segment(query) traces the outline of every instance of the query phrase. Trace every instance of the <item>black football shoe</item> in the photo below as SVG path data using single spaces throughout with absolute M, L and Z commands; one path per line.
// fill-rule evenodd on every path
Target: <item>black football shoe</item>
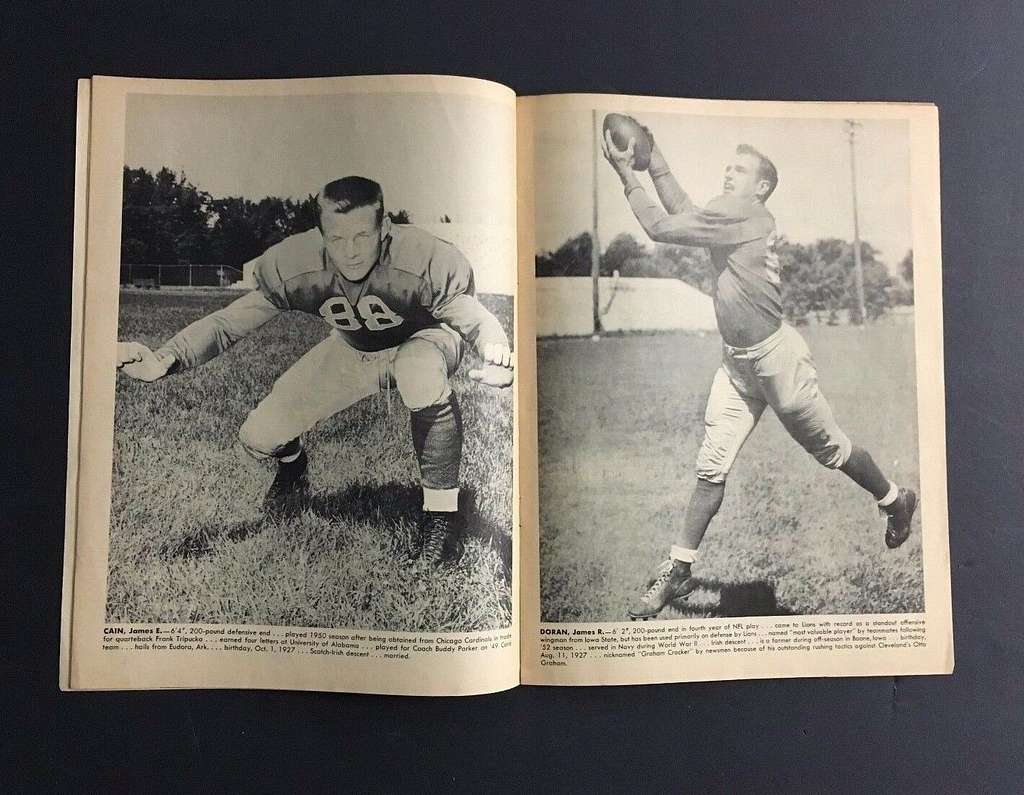
M 464 553 L 463 534 L 465 523 L 461 515 L 457 512 L 425 511 L 419 527 L 419 536 L 415 544 L 412 556 L 436 567 L 457 565 Z
M 880 512 L 887 517 L 885 537 L 885 543 L 890 549 L 894 549 L 902 545 L 910 536 L 911 522 L 919 503 L 917 495 L 913 490 L 901 487 L 898 491 L 897 498 L 891 505 L 879 508 Z
M 307 477 L 308 458 L 304 448 L 295 460 L 287 463 L 279 461 L 277 475 L 266 493 L 263 502 L 263 509 L 267 517 L 276 520 L 291 518 L 299 513 L 308 501 L 309 485 Z
M 697 585 L 690 571 L 690 564 L 666 558 L 647 580 L 647 590 L 628 610 L 629 617 L 634 620 L 646 620 L 656 617 L 664 607 L 674 600 L 684 598 L 694 591 Z

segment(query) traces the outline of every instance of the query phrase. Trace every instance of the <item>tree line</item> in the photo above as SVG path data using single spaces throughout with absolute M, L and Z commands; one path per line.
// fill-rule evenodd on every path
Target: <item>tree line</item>
M 782 268 L 783 309 L 790 320 L 800 322 L 812 313 L 829 322 L 838 322 L 840 310 L 845 310 L 853 323 L 859 321 L 859 307 L 855 286 L 853 246 L 849 242 L 835 238 L 824 238 L 810 244 L 800 244 L 781 238 L 776 245 Z M 600 257 L 600 274 L 609 277 L 617 271 L 623 277 L 677 278 L 710 295 L 714 286 L 715 272 L 706 249 L 663 244 L 644 245 L 628 233 L 621 233 L 612 240 Z M 869 242 L 861 241 L 861 252 L 864 275 L 865 308 L 869 319 L 877 318 L 893 306 L 913 303 L 913 254 L 909 251 L 899 265 L 899 278 L 893 278 L 878 252 Z M 592 235 L 586 231 L 569 239 L 557 249 L 538 254 L 535 259 L 537 276 L 589 276 L 591 272 Z
M 315 193 L 300 200 L 290 198 L 266 197 L 256 201 L 241 197 L 216 198 L 192 184 L 185 175 L 164 167 L 153 173 L 145 169 L 125 166 L 123 172 L 121 264 L 157 264 L 161 265 L 211 263 L 238 268 L 287 236 L 307 231 L 316 225 L 318 210 Z M 406 210 L 387 212 L 395 223 L 411 223 L 411 217 Z

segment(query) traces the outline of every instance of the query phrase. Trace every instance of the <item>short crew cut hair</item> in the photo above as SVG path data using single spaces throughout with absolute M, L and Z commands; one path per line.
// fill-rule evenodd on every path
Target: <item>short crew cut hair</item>
M 326 211 L 345 213 L 357 208 L 377 205 L 377 226 L 381 224 L 384 216 L 383 197 L 382 189 L 379 183 L 361 176 L 348 176 L 328 183 L 323 187 L 317 199 L 321 216 Z
M 767 181 L 769 186 L 766 194 L 762 197 L 762 201 L 767 201 L 774 191 L 778 183 L 778 175 L 777 170 L 773 162 L 754 147 L 747 144 L 739 144 L 736 149 L 736 153 L 742 155 L 750 155 L 758 159 L 758 179 Z

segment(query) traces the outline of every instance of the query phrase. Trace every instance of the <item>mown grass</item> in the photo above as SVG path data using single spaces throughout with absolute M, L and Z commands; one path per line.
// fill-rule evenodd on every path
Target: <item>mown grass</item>
M 327 334 L 323 322 L 293 312 L 275 320 L 204 367 L 147 384 L 117 377 L 107 615 L 111 622 L 198 622 L 472 632 L 511 625 L 512 395 L 476 385 L 464 375 L 475 354 L 468 353 L 453 382 L 464 415 L 463 508 L 470 527 L 465 556 L 457 568 L 437 571 L 405 559 L 422 501 L 407 412 L 396 391 L 369 398 L 317 426 L 304 438 L 310 455 L 311 503 L 301 515 L 284 523 L 265 520 L 258 505 L 273 476 L 272 467 L 250 460 L 238 447 L 235 434 L 246 415 L 290 364 Z M 122 291 L 118 338 L 138 340 L 155 347 L 184 325 L 234 300 L 239 294 L 225 291 Z M 482 296 L 484 302 L 511 334 L 512 303 L 507 296 Z
M 538 354 L 540 461 L 542 618 L 554 622 L 623 620 L 652 566 L 666 557 L 691 492 L 707 393 L 721 354 L 718 336 L 668 335 L 607 337 L 597 342 L 575 339 L 541 341 Z M 916 516 L 912 538 L 896 552 L 884 547 L 882 522 L 872 499 L 840 473 L 824 469 L 792 441 L 769 409 L 740 454 L 729 480 L 723 507 L 706 535 L 694 573 L 703 585 L 684 602 L 663 612 L 662 618 L 788 614 L 900 613 L 923 610 L 920 520 Z M 892 479 L 917 488 L 918 474 L 913 332 L 911 325 L 879 325 L 860 330 L 850 327 L 810 327 L 802 330 L 818 363 L 821 385 L 840 423 L 853 440 L 868 449 Z

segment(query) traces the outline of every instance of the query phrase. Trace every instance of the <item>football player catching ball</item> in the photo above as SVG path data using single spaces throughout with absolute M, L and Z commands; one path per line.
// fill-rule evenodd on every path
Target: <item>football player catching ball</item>
M 643 593 L 629 610 L 631 619 L 651 619 L 673 600 L 685 597 L 698 587 L 690 571 L 705 531 L 722 504 L 726 479 L 737 454 L 767 406 L 771 407 L 791 436 L 824 466 L 842 471 L 873 496 L 886 519 L 885 543 L 892 549 L 906 542 L 918 500 L 915 492 L 889 481 L 866 450 L 852 443 L 838 425 L 819 386 L 814 362 L 802 336 L 783 321 L 780 263 L 775 249 L 776 229 L 774 217 L 764 206 L 779 181 L 774 163 L 751 146 L 739 145 L 725 169 L 722 194 L 703 208 L 695 206 L 676 180 L 649 130 L 637 124 L 636 133 L 647 137 L 651 150 L 648 172 L 662 207 L 651 199 L 634 174 L 636 137 L 631 137 L 624 150 L 616 148 L 610 130 L 604 134 L 604 155 L 621 179 L 629 206 L 649 237 L 656 242 L 708 248 L 716 276 L 713 297 L 717 323 L 723 342 L 723 360 L 714 378 L 704 417 L 705 433 L 696 464 L 697 483 L 689 502 L 678 542 L 650 576 Z
M 330 335 L 300 358 L 277 380 L 269 394 L 251 411 L 239 431 L 239 442 L 252 457 L 277 461 L 277 474 L 264 499 L 264 509 L 271 517 L 286 517 L 301 507 L 308 493 L 307 456 L 300 439 L 303 432 L 364 398 L 394 385 L 411 414 L 411 433 L 423 490 L 423 517 L 414 555 L 435 565 L 454 564 L 462 557 L 464 523 L 458 512 L 459 476 L 463 438 L 460 408 L 448 381 L 460 364 L 465 341 L 475 346 L 483 365 L 468 372 L 473 380 L 501 389 L 513 383 L 513 357 L 501 323 L 475 298 L 473 269 L 456 247 L 414 227 L 393 225 L 385 213 L 381 185 L 364 177 L 350 176 L 327 183 L 318 195 L 319 217 L 317 228 L 287 238 L 254 260 L 255 290 L 181 330 L 155 352 L 138 342 L 119 342 L 117 353 L 118 368 L 131 378 L 150 381 L 204 364 L 284 311 L 295 310 L 318 316 L 331 328 Z

